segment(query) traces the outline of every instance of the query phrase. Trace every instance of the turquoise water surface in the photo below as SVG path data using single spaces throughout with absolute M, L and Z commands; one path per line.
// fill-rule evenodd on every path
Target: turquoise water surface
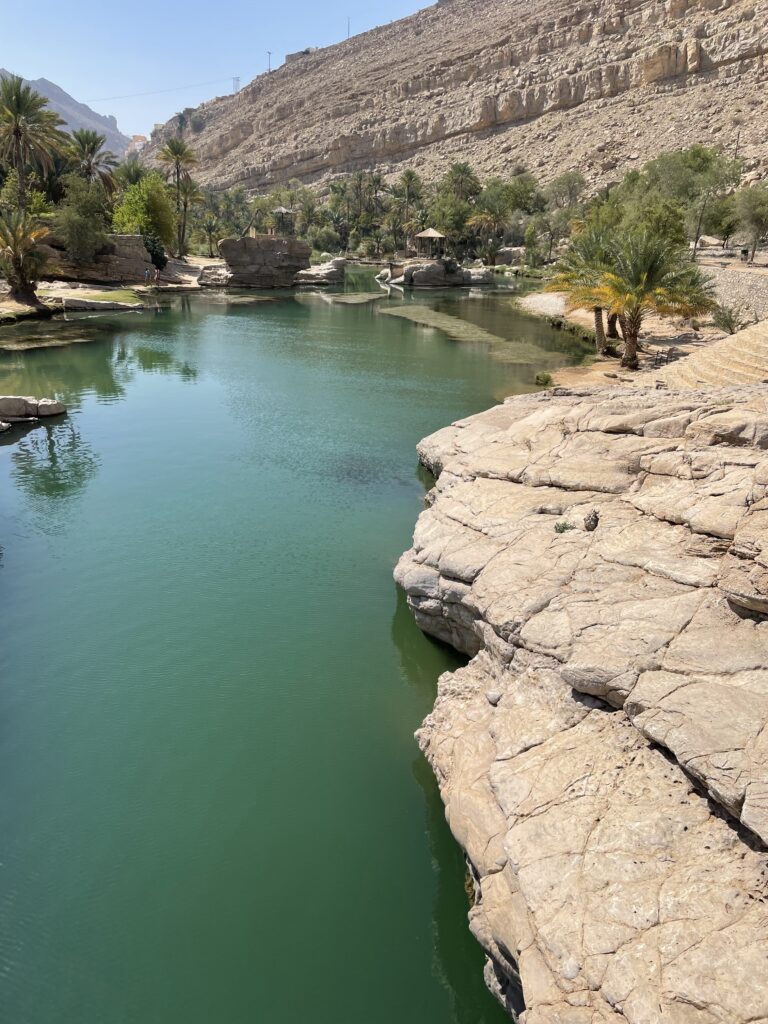
M 435 294 L 427 303 L 501 337 L 497 352 L 377 312 L 377 302 L 345 305 L 315 294 L 258 301 L 194 298 L 141 314 L 90 318 L 38 328 L 36 334 L 90 342 L 0 355 L 0 392 L 62 397 L 70 416 L 5 439 L 0 448 L 0 599 L 2 610 L 0 739 L 1 1017 L 10 1024 L 497 1024 L 506 1019 L 482 985 L 482 954 L 467 930 L 463 859 L 446 828 L 435 783 L 411 735 L 432 704 L 437 676 L 459 659 L 419 634 L 392 580 L 392 567 L 409 540 L 425 493 L 414 450 L 420 437 L 515 390 L 528 390 L 537 369 L 580 359 L 569 338 L 513 313 L 506 296 L 473 299 Z M 514 361 L 522 343 L 541 352 L 541 360 Z

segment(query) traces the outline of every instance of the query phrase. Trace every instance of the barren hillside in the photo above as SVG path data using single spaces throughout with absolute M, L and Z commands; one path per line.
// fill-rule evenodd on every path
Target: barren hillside
M 469 160 L 482 174 L 501 173 L 522 162 L 544 179 L 577 166 L 594 182 L 616 179 L 621 172 L 660 151 L 700 141 L 739 151 L 754 178 L 768 173 L 768 0 L 596 0 L 592 3 L 561 0 L 444 0 L 416 14 L 322 50 L 296 57 L 277 70 L 259 77 L 236 95 L 217 99 L 198 108 L 205 127 L 188 136 L 201 155 L 200 180 L 217 187 L 240 185 L 259 191 L 295 176 L 307 183 L 359 169 L 378 169 L 389 175 L 409 164 L 431 177 L 453 159 Z

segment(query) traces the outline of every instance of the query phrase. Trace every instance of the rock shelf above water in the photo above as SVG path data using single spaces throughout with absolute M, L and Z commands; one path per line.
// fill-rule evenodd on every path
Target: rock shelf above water
M 421 628 L 473 656 L 467 667 L 441 678 L 435 707 L 418 738 L 438 777 L 450 826 L 469 857 L 477 886 L 471 928 L 488 953 L 487 982 L 511 1009 L 518 970 L 526 1000 L 525 1024 L 593 1024 L 599 1022 L 706 1024 L 768 1020 L 768 921 L 765 843 L 768 838 L 768 388 L 678 393 L 651 390 L 550 392 L 520 397 L 433 434 L 419 445 L 420 460 L 439 477 L 396 574 Z
M 53 399 L 16 396 L 0 396 L 0 434 L 6 431 L 15 423 L 30 423 L 53 416 L 64 414 L 67 410 L 63 404 Z

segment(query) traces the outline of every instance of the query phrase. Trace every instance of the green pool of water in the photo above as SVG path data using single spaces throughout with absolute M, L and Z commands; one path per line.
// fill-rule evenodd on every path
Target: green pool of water
M 506 362 L 498 353 L 376 312 L 376 302 L 348 306 L 309 294 L 256 303 L 190 298 L 140 315 L 88 317 L 36 329 L 90 339 L 88 344 L 0 355 L 0 392 L 61 397 L 71 410 L 68 418 L 5 439 L 0 450 L 0 604 L 4 624 L 0 655 L 0 971 L 4 1020 L 17 1024 L 451 1024 L 497 1024 L 505 1018 L 482 985 L 482 955 L 467 930 L 462 857 L 446 828 L 436 787 L 411 735 L 432 703 L 437 676 L 458 659 L 418 633 L 391 579 L 393 563 L 409 541 L 425 493 L 413 447 L 423 435 L 512 391 L 528 389 L 539 365 Z M 537 345 L 548 365 L 579 360 L 570 338 L 514 313 L 503 296 L 472 299 L 437 294 L 417 301 L 481 325 L 508 345 Z

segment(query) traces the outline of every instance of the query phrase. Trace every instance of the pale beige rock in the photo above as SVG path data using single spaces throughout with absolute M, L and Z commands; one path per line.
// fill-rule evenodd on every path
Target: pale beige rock
M 219 241 L 219 250 L 226 263 L 228 274 L 226 284 L 231 287 L 256 288 L 285 288 L 293 286 L 297 273 L 309 267 L 311 249 L 307 243 L 295 237 L 286 237 L 261 235 L 254 237 L 230 238 Z M 207 279 L 200 284 L 212 284 Z
M 440 431 L 419 445 L 422 461 L 440 476 L 395 574 L 421 627 L 474 656 L 467 667 L 441 677 L 436 705 L 418 737 L 438 776 L 450 826 L 470 858 L 478 895 L 470 926 L 490 957 L 485 980 L 507 1008 L 513 1009 L 518 973 L 526 999 L 525 1024 L 614 1022 L 745 1023 L 768 1019 L 768 919 L 764 845 L 768 838 L 768 620 L 765 616 L 765 516 L 768 511 L 768 452 L 763 447 L 768 388 L 680 394 L 651 390 L 553 392 L 521 397 Z M 594 509 L 598 526 L 584 526 Z

